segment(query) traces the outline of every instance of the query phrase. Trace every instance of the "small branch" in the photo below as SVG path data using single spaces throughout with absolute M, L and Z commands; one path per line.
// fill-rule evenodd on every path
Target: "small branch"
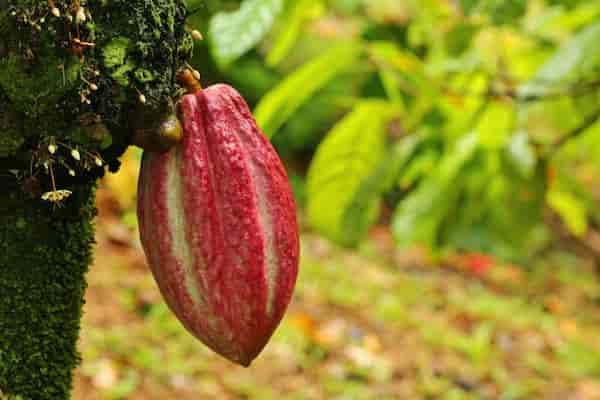
M 594 81 L 579 83 L 559 91 L 543 92 L 525 95 L 519 93 L 518 89 L 508 89 L 502 90 L 491 88 L 483 92 L 469 92 L 457 91 L 447 87 L 441 88 L 443 92 L 449 95 L 463 97 L 479 97 L 491 99 L 498 98 L 510 99 L 519 103 L 525 103 L 569 96 L 576 97 L 588 94 L 600 89 L 600 79 Z
M 549 155 L 554 155 L 565 143 L 579 136 L 583 133 L 589 128 L 597 122 L 600 121 L 600 108 L 583 120 L 582 124 L 566 134 L 559 139 L 553 144 L 553 148 Z

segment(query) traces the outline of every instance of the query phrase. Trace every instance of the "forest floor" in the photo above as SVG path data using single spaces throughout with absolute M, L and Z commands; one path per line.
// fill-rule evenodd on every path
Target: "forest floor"
M 484 272 L 465 268 L 459 262 L 433 266 L 417 253 L 397 253 L 384 229 L 376 229 L 369 240 L 356 252 L 339 248 L 309 232 L 303 234 L 301 273 L 292 305 L 272 341 L 250 369 L 238 368 L 208 351 L 203 345 L 191 337 L 168 311 L 145 264 L 136 231 L 132 202 L 127 196 L 135 187 L 135 170 L 119 182 L 106 184 L 99 190 L 98 205 L 96 260 L 91 269 L 80 344 L 83 360 L 77 374 L 74 400 L 268 399 L 537 399 L 582 400 L 600 399 L 600 282 L 589 264 L 567 253 L 555 252 L 532 266 L 494 265 Z

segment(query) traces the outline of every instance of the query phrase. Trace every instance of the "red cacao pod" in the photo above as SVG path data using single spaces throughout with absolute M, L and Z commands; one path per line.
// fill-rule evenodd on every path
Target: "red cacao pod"
M 180 104 L 180 116 L 184 130 L 184 140 L 167 153 L 144 152 L 138 190 L 138 213 L 141 241 L 155 279 L 169 307 L 188 330 L 213 350 L 230 360 L 247 367 L 261 351 L 279 323 L 291 298 L 297 275 L 299 255 L 299 239 L 294 200 L 286 172 L 274 149 L 258 127 L 244 99 L 232 88 L 226 85 L 215 85 L 197 93 L 185 95 Z

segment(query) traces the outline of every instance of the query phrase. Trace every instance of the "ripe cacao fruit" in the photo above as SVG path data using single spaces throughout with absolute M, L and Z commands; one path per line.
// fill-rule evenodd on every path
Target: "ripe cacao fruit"
M 285 170 L 273 147 L 260 130 L 245 101 L 234 89 L 226 85 L 215 85 L 197 93 L 184 96 L 180 103 L 180 116 L 184 131 L 183 141 L 166 153 L 144 152 L 138 190 L 138 213 L 141 241 L 155 279 L 169 307 L 187 329 L 209 347 L 231 361 L 247 366 L 261 352 L 281 320 L 291 298 L 297 275 L 299 256 L 299 240 L 294 199 Z

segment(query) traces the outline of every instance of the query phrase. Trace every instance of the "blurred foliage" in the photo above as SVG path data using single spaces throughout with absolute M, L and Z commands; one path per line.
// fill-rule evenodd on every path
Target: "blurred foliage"
M 302 166 L 295 172 L 294 185 L 305 199 L 310 224 L 324 235 L 346 246 L 360 245 L 373 223 L 389 222 L 397 244 L 403 247 L 425 244 L 439 254 L 451 249 L 485 252 L 507 260 L 524 261 L 546 246 L 551 237 L 543 222 L 546 209 L 558 214 L 574 237 L 583 237 L 600 216 L 594 206 L 598 196 L 593 184 L 600 179 L 600 55 L 600 2 L 576 0 L 454 0 L 298 0 L 190 1 L 191 25 L 208 33 L 207 41 L 196 50 L 195 62 L 209 83 L 222 79 L 236 85 L 255 106 L 257 120 L 285 157 L 297 160 L 313 159 L 307 174 Z

